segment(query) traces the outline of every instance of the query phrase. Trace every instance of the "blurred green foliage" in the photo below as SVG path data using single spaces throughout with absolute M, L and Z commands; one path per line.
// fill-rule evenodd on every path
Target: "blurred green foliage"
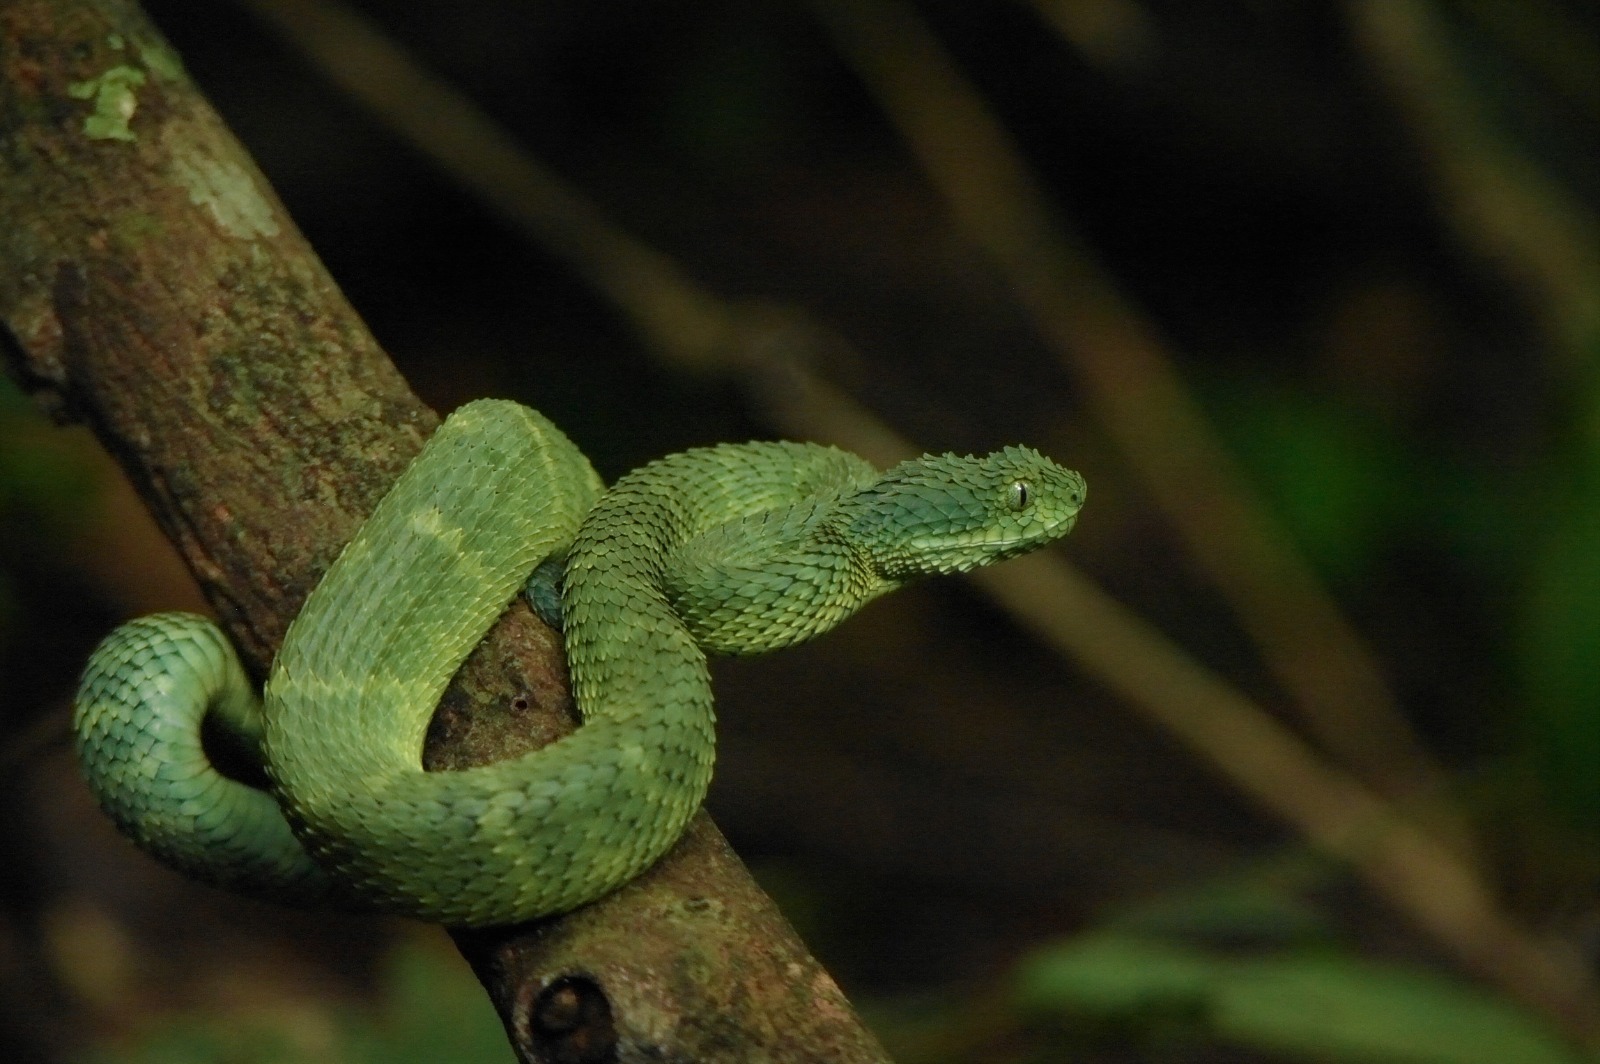
M 1423 501 L 1439 487 L 1419 454 L 1384 423 L 1354 405 L 1304 388 L 1272 387 L 1259 380 L 1232 379 L 1210 389 L 1215 422 L 1310 562 L 1337 586 L 1346 587 L 1371 574 L 1387 545 L 1428 511 Z
M 1000 994 L 876 1013 L 886 1041 L 903 1064 L 944 1064 L 985 1058 L 978 1046 L 1008 1045 L 1007 1061 L 1030 1064 L 1050 1062 L 1248 1060 L 1316 1064 L 1581 1064 L 1588 1059 L 1565 1044 L 1548 1025 L 1517 1005 L 1450 974 L 1409 962 L 1374 959 L 1307 899 L 1337 879 L 1336 866 L 1310 856 L 1274 860 L 1261 868 L 1111 914 L 1091 931 L 1035 949 L 1014 967 Z
M 86 504 L 93 495 L 93 474 L 54 434 L 40 425 L 38 413 L 7 376 L 0 375 L 0 521 L 20 525 L 26 520 L 28 533 L 41 540 L 67 534 L 83 526 Z
M 81 1057 L 81 1064 L 393 1064 L 507 1064 L 512 1058 L 500 1022 L 471 974 L 440 951 L 402 945 L 392 953 L 376 1007 L 332 1006 L 314 1023 L 267 1014 L 228 1016 L 212 1012 L 166 1019 L 131 1040 L 99 1047 Z
M 1017 990 L 1022 1010 L 1039 1020 L 1059 1021 L 1079 1031 L 1111 1028 L 1170 1045 L 1219 1043 L 1272 1053 L 1284 1059 L 1361 1064 L 1578 1064 L 1582 1060 L 1528 1014 L 1459 980 L 1430 969 L 1369 960 L 1349 951 L 1323 950 L 1234 955 L 1186 943 L 1115 932 L 1099 932 L 1036 953 L 1020 970 Z
M 58 435 L 41 425 L 38 413 L 7 376 L 0 374 L 0 651 L 22 621 L 16 576 L 20 567 L 35 567 L 54 558 L 60 546 L 85 525 L 94 493 L 93 473 L 70 446 L 64 446 Z
M 1579 477 L 1551 510 L 1542 538 L 1529 546 L 1530 571 L 1519 635 L 1518 662 L 1526 692 L 1535 760 L 1550 795 L 1574 825 L 1600 843 L 1600 476 Z
M 1548 467 L 1550 474 L 1539 511 L 1541 533 L 1528 544 L 1529 572 L 1518 629 L 1517 654 L 1523 688 L 1527 696 L 1531 737 L 1540 773 L 1552 798 L 1577 828 L 1600 846 L 1600 337 L 1590 337 L 1585 347 L 1590 366 L 1566 405 L 1573 424 L 1560 437 Z
M 1488 455 L 1436 455 L 1425 442 L 1408 438 L 1349 398 L 1337 399 L 1305 387 L 1273 386 L 1256 379 L 1214 382 L 1207 392 L 1218 426 L 1287 531 L 1314 566 L 1351 600 L 1380 585 L 1391 552 L 1422 547 L 1447 560 L 1451 575 L 1473 585 L 1463 596 L 1483 602 L 1509 643 L 1483 669 L 1483 675 L 1502 673 L 1499 695 L 1505 699 L 1511 734 L 1521 743 L 1510 755 L 1528 763 L 1571 827 L 1600 839 L 1600 470 L 1550 444 L 1548 453 L 1523 460 L 1538 475 L 1520 474 Z

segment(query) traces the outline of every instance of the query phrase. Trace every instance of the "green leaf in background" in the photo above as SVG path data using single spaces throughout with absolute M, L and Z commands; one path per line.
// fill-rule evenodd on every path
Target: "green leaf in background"
M 263 1024 L 225 1024 L 200 1020 L 183 1020 L 152 1033 L 135 1045 L 114 1052 L 96 1051 L 87 1058 L 90 1064 L 304 1064 L 312 1059 L 282 1031 Z
M 381 1004 L 375 1011 L 338 1005 L 314 1023 L 271 1015 L 188 1015 L 170 1019 L 131 1042 L 99 1047 L 84 1057 L 84 1064 L 399 1064 L 510 1064 L 513 1058 L 499 1020 L 470 973 L 442 951 L 402 945 L 390 958 Z
M 1325 877 L 1332 866 L 1318 855 L 1292 854 L 1143 903 L 1108 919 L 1101 927 L 1106 931 L 1143 939 L 1178 940 L 1215 946 L 1297 948 L 1332 943 L 1334 933 L 1323 913 L 1297 893 L 1297 886 Z
M 1311 1059 L 1402 1062 L 1420 1064 L 1576 1064 L 1580 1059 L 1534 1018 L 1506 1002 L 1442 974 L 1341 955 L 1271 958 L 1232 965 L 1225 979 L 1226 991 L 1214 1017 L 1223 1036 Z
M 1235 957 L 1153 938 L 1108 932 L 1095 934 L 1039 952 L 1019 969 L 1016 990 L 1019 1006 L 1032 1014 L 1136 1024 L 1153 1015 L 1170 1039 L 1172 1015 L 1190 1016 L 1195 1039 L 1280 1054 L 1290 1060 L 1360 1064 L 1581 1064 L 1582 1058 L 1567 1048 L 1536 1019 L 1508 1003 L 1445 975 L 1329 951 Z
M 43 541 L 73 533 L 84 519 L 84 513 L 95 492 L 95 476 L 81 449 L 64 439 L 62 431 L 47 424 L 4 376 L 0 374 L 0 522 L 26 522 L 28 533 Z
M 1089 1019 L 1129 1027 L 1143 1027 L 1159 1021 L 1164 1026 L 1173 1017 L 1203 1018 L 1211 1006 L 1215 990 L 1216 964 L 1204 952 L 1154 939 L 1100 932 L 1036 953 L 1019 969 L 1016 997 L 1019 1010 L 1030 1015 L 1061 1014 L 1070 1020 Z
M 1217 423 L 1235 454 L 1314 567 L 1337 583 L 1348 584 L 1363 576 L 1392 537 L 1396 527 L 1416 514 L 1417 460 L 1392 433 L 1354 405 L 1337 403 L 1302 391 L 1264 387 L 1257 382 L 1234 381 L 1210 390 Z
M 1553 516 L 1544 543 L 1534 551 L 1520 633 L 1519 660 L 1532 719 L 1534 746 L 1544 784 L 1574 824 L 1600 836 L 1600 488 L 1573 491 Z
M 359 1059 L 386 1064 L 508 1064 L 513 1057 L 501 1022 L 484 995 L 482 987 L 460 961 L 440 950 L 425 950 L 413 947 L 398 949 L 392 958 L 382 1025 L 358 1022 L 359 1029 L 373 1033 L 373 1054 Z

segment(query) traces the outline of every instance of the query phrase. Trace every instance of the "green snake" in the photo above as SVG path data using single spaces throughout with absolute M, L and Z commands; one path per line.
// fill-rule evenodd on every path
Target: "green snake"
M 500 925 L 566 911 L 606 894 L 638 875 L 672 846 L 705 796 L 714 760 L 714 714 L 705 652 L 745 655 L 799 643 L 832 627 L 870 600 L 915 576 L 961 571 L 1030 551 L 1068 533 L 1086 494 L 1083 478 L 1022 446 L 980 457 L 925 456 L 880 473 L 859 457 L 822 445 L 762 442 L 687 450 L 625 474 L 608 492 L 575 445 L 538 412 L 505 400 L 467 403 L 442 424 L 317 585 L 288 631 L 259 699 L 229 642 L 209 620 L 174 612 L 137 619 L 115 630 L 91 656 L 75 702 L 74 723 L 81 766 L 100 803 L 124 834 L 163 862 L 214 885 L 280 901 L 374 909 L 452 926 Z M 458 771 L 424 772 L 420 754 L 431 713 L 459 665 L 543 561 L 562 562 L 559 611 L 580 728 L 523 757 Z M 264 774 L 260 787 L 221 774 L 206 754 L 219 740 L 249 751 Z

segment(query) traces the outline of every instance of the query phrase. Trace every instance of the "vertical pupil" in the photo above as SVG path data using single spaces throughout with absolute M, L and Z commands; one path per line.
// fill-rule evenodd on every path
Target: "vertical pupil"
M 1029 487 L 1025 482 L 1019 481 L 1013 483 L 1010 488 L 1008 501 L 1011 509 L 1020 510 L 1027 506 L 1029 499 Z

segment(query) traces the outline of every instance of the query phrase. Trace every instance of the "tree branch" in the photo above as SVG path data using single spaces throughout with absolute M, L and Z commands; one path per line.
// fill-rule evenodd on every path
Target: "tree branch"
M 186 560 L 252 669 L 261 676 L 304 596 L 438 421 L 407 386 L 343 298 L 254 165 L 182 71 L 178 58 L 135 5 L 117 0 L 12 0 L 0 8 L 0 338 L 10 371 L 58 420 L 87 422 L 120 462 Z M 655 869 L 607 899 L 559 920 L 455 937 L 492 997 L 522 1060 L 879 1061 L 884 1054 L 703 813 L 683 840 Z M 513 756 L 571 729 L 559 640 L 518 606 L 468 661 L 437 715 L 424 760 L 429 768 L 451 768 Z

